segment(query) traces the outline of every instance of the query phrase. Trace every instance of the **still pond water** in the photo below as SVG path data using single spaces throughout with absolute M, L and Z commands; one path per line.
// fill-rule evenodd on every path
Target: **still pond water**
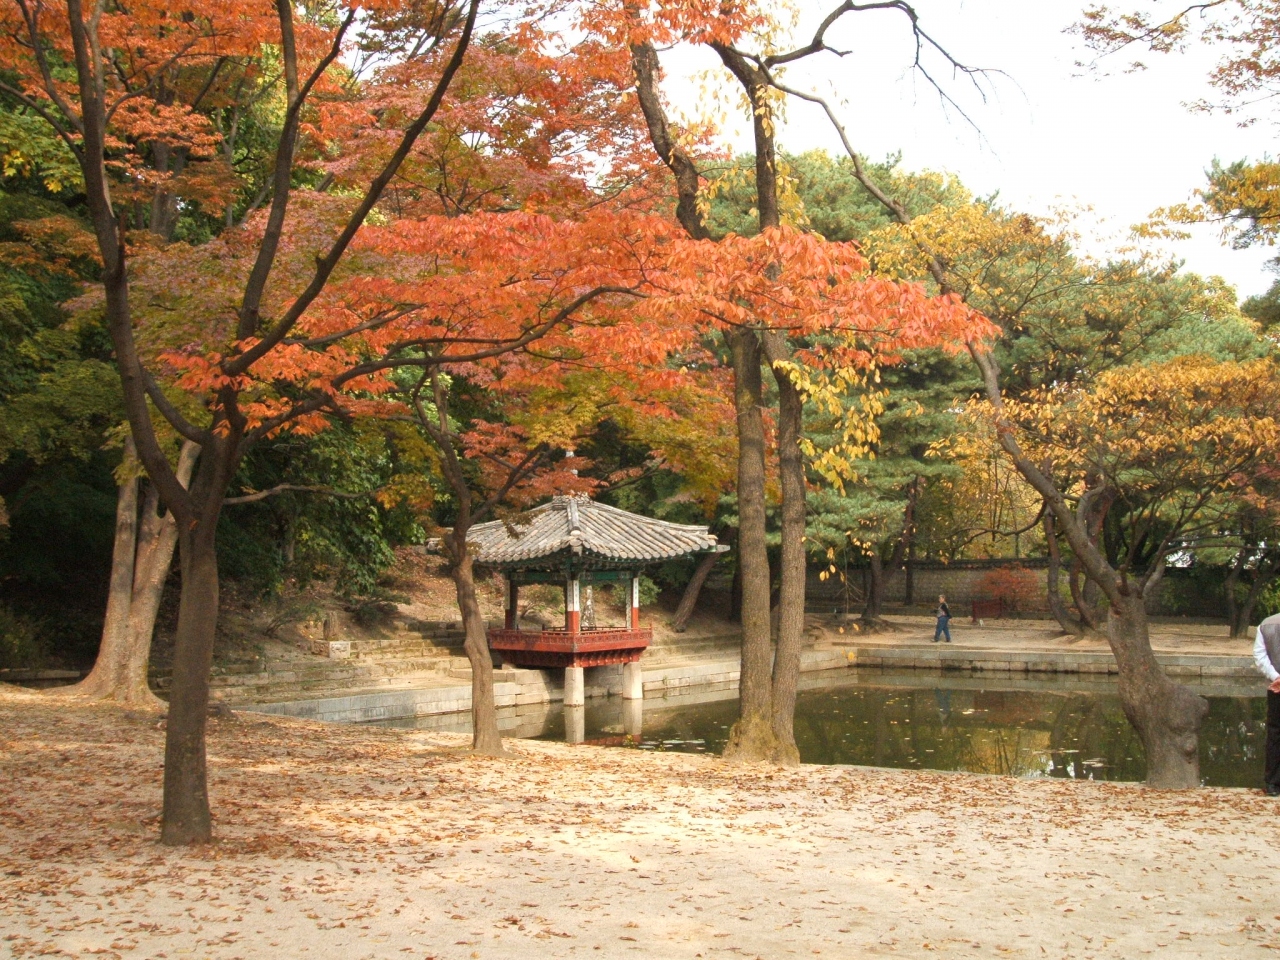
M 1063 679 L 1031 680 L 1017 677 L 921 676 L 910 672 L 860 671 L 858 678 L 801 689 L 794 727 L 803 762 L 964 771 L 1021 776 L 1137 781 L 1145 778 L 1146 766 L 1141 743 L 1124 716 L 1112 683 Z M 505 735 L 653 750 L 720 753 L 739 710 L 735 690 L 643 701 L 595 700 L 583 708 L 562 709 L 558 703 L 499 712 Z M 1261 784 L 1266 699 L 1248 685 L 1195 687 L 1211 704 L 1200 739 L 1201 777 L 1207 785 L 1249 787 Z M 468 731 L 469 715 L 450 715 L 383 722 L 387 725 Z

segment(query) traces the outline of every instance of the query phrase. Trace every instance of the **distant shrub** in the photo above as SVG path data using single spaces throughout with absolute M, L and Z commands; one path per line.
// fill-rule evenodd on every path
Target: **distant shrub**
M 15 613 L 5 606 L 0 606 L 0 669 L 27 668 L 41 665 L 47 653 L 40 625 L 36 620 Z
M 990 570 L 976 583 L 976 599 L 1001 600 L 1006 611 L 1013 612 L 1024 611 L 1033 606 L 1039 590 L 1039 578 L 1037 573 L 1017 565 L 1011 565 Z
M 1267 617 L 1280 613 L 1280 581 L 1274 581 L 1262 590 L 1258 598 L 1253 615 L 1253 622 L 1257 622 Z
M 641 575 L 639 579 L 639 600 L 642 607 L 649 606 L 657 602 L 662 589 L 654 581 L 645 575 Z M 619 607 L 630 608 L 630 583 L 624 580 L 612 586 L 612 603 Z

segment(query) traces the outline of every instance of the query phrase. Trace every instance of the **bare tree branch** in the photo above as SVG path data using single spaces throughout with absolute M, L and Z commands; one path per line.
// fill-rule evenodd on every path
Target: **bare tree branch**
M 323 257 L 318 258 L 311 281 L 271 330 L 256 344 L 227 363 L 224 368 L 228 375 L 234 376 L 244 372 L 285 338 L 305 311 L 320 294 L 345 251 L 422 133 L 440 107 L 453 78 L 461 66 L 465 52 L 470 42 L 479 6 L 479 0 L 471 0 L 462 33 L 427 104 L 417 118 L 405 131 L 395 152 L 372 183 L 340 234 Z M 271 263 L 264 266 L 252 315 L 241 312 L 241 337 L 251 336 L 257 327 L 257 308 Z
M 223 500 L 223 505 L 235 505 L 259 502 L 286 492 L 302 492 L 317 493 L 344 499 L 358 499 L 370 496 L 373 493 L 354 493 L 337 490 L 326 486 L 310 485 L 303 485 L 283 483 L 265 490 L 235 497 L 228 497 Z
M 336 34 L 329 49 L 313 70 L 303 86 L 298 88 L 296 51 L 293 27 L 293 7 L 290 0 L 277 0 L 276 4 L 281 31 L 281 53 L 283 58 L 288 104 L 277 148 L 272 202 L 269 209 L 267 225 L 245 288 L 240 307 L 237 335 L 240 340 L 249 337 L 257 330 L 262 297 L 277 255 L 291 193 L 294 154 L 300 130 L 301 110 L 313 86 L 339 55 L 346 32 L 354 20 L 357 8 L 352 7 Z M 230 375 L 242 373 L 244 369 L 238 369 Z

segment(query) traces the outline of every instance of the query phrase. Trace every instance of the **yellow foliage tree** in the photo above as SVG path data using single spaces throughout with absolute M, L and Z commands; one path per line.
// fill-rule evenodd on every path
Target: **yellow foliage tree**
M 1199 785 L 1198 732 L 1208 703 L 1167 678 L 1151 651 L 1145 602 L 1161 579 L 1168 556 L 1217 523 L 1231 498 L 1249 494 L 1251 477 L 1258 476 L 1280 456 L 1280 398 L 1274 390 L 1277 368 L 1271 360 L 1222 361 L 1196 356 L 1108 371 L 1087 387 L 1058 386 L 1016 401 L 1001 398 L 997 367 L 990 353 L 974 350 L 987 388 L 988 414 L 1003 447 L 1021 473 L 1041 496 L 1088 576 L 1102 591 L 1108 604 L 1107 636 L 1119 665 L 1119 692 L 1125 712 L 1145 743 L 1149 785 L 1183 789 Z M 1091 535 L 1109 518 L 1125 525 L 1125 552 L 1111 556 Z

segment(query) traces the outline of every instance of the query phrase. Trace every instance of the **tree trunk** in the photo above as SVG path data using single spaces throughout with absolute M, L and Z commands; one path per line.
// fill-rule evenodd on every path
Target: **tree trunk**
M 1225 605 L 1230 638 L 1235 638 L 1239 635 L 1237 631 L 1240 618 L 1239 607 L 1235 592 L 1238 585 L 1251 548 L 1248 544 L 1243 544 L 1223 584 Z
M 1115 498 L 1115 492 L 1104 489 L 1093 490 L 1098 478 L 1086 474 L 1086 494 L 1088 506 L 1084 506 L 1086 498 L 1082 498 L 1079 511 L 1090 548 L 1103 555 L 1100 545 L 1103 527 L 1106 517 Z M 1081 621 L 1091 630 L 1097 632 L 1104 629 L 1103 624 L 1106 613 L 1103 608 L 1104 593 L 1101 585 L 1095 577 L 1086 577 L 1080 590 L 1076 589 L 1074 576 L 1078 564 L 1073 567 L 1073 598 L 1076 602 Z M 1093 491 L 1097 496 L 1090 496 L 1088 491 Z
M 1100 631 L 1096 614 L 1096 610 L 1089 604 L 1081 589 L 1081 576 L 1082 568 L 1079 558 L 1074 558 L 1070 569 L 1069 582 L 1073 602 L 1085 633 Z
M 902 568 L 909 555 L 914 535 L 914 517 L 919 478 L 915 478 L 908 487 L 908 497 L 904 509 L 902 530 L 895 543 L 887 564 L 883 560 L 878 548 L 873 550 L 869 558 L 865 605 L 861 620 L 868 625 L 873 625 L 881 619 L 888 579 L 893 573 Z M 909 584 L 908 598 L 912 589 Z M 910 578 L 909 568 L 906 575 Z
M 1048 550 L 1048 567 L 1046 577 L 1047 600 L 1051 614 L 1065 632 L 1082 637 L 1085 633 L 1084 624 L 1069 616 L 1060 593 L 1061 552 L 1058 542 L 1054 518 L 1051 511 L 1046 510 L 1042 521 Z
M 1105 615 L 1102 606 L 1102 593 L 1096 582 L 1089 578 L 1084 578 L 1081 594 L 1083 603 L 1082 613 L 1087 611 L 1090 623 L 1097 627 L 1101 626 Z
M 723 754 L 728 760 L 765 761 L 773 756 L 776 742 L 771 723 L 771 664 L 770 595 L 771 581 L 766 541 L 765 479 L 765 443 L 761 411 L 762 395 L 760 344 L 756 332 L 748 330 L 736 330 L 726 334 L 733 358 L 738 441 L 738 560 L 742 582 L 741 617 L 743 631 L 740 682 L 740 718 L 732 728 Z
M 1268 549 L 1257 561 L 1245 600 L 1240 605 L 1231 623 L 1230 636 L 1236 638 L 1245 635 L 1253 617 L 1254 610 L 1263 590 L 1274 581 L 1277 571 L 1276 554 Z
M 473 738 L 473 749 L 475 753 L 491 756 L 505 756 L 497 723 L 492 658 L 488 647 L 486 625 L 476 595 L 472 556 L 465 549 L 465 530 L 461 536 L 462 548 L 455 557 L 451 570 L 465 634 L 464 648 L 471 667 Z
M 156 710 L 165 710 L 165 703 L 151 692 L 147 679 L 151 647 L 157 615 L 178 539 L 177 523 L 167 510 L 161 513 L 157 488 L 151 484 L 144 502 L 140 525 L 136 522 L 137 478 L 120 488 L 117 516 L 117 539 L 113 559 L 112 583 L 102 645 L 92 673 L 80 684 L 66 689 L 69 694 L 117 701 L 134 707 Z M 176 472 L 180 484 L 187 486 L 200 446 L 187 440 L 182 447 Z M 126 546 L 127 534 L 122 533 L 122 515 L 128 513 L 136 534 Z M 130 568 L 132 580 L 127 591 L 122 591 L 115 577 L 124 575 L 124 568 Z M 121 604 L 126 622 L 123 638 L 114 634 Z
M 1080 511 L 1072 511 L 1052 479 L 1024 454 L 1016 438 L 1015 429 L 1005 416 L 998 378 L 998 368 L 992 356 L 973 345 L 970 353 L 983 375 L 987 396 L 997 415 L 995 424 L 999 441 L 1025 479 L 1044 498 L 1076 555 L 1076 561 L 1109 597 L 1108 640 L 1118 666 L 1120 696 L 1124 712 L 1144 743 L 1148 764 L 1148 786 L 1177 789 L 1199 786 L 1198 743 L 1199 728 L 1208 710 L 1208 702 L 1170 680 L 1161 669 L 1151 649 L 1145 604 L 1147 582 L 1135 594 L 1133 584 L 1111 567 L 1090 536 L 1091 532 Z M 1098 495 L 1114 497 L 1114 491 L 1101 491 Z
M 137 546 L 138 465 L 132 437 L 125 440 L 121 470 L 127 477 L 118 489 L 114 544 L 108 598 L 98 657 L 91 672 L 82 682 L 66 689 L 68 694 L 110 699 L 120 687 L 120 677 L 127 654 L 130 636 L 130 611 Z
M 449 556 L 450 568 L 465 634 L 464 647 L 471 669 L 473 740 L 473 752 L 493 756 L 505 755 L 497 723 L 492 660 L 488 644 L 486 626 L 476 597 L 473 558 L 467 547 L 467 539 L 474 520 L 472 491 L 457 447 L 458 437 L 449 428 L 449 395 L 437 369 L 433 368 L 424 378 L 418 390 L 430 383 L 438 421 L 428 415 L 417 390 L 413 395 L 413 403 L 421 426 L 431 437 L 441 455 L 441 470 L 452 489 L 457 509 L 457 517 L 453 528 L 443 542 Z M 519 468 L 508 475 L 508 481 L 513 483 L 519 478 Z
M 915 550 L 915 535 L 913 530 L 908 543 L 904 577 L 904 605 L 910 607 L 914 602 L 914 572 Z
M 888 573 L 885 577 L 876 612 L 877 619 L 881 614 L 884 596 L 884 590 L 887 586 L 888 577 L 900 569 L 905 569 L 907 604 L 911 602 L 913 588 L 911 567 L 914 551 L 916 521 L 915 517 L 917 505 L 924 478 L 917 476 L 912 479 L 907 488 L 907 498 L 904 508 L 903 529 L 891 555 Z
M 779 393 L 778 455 L 782 497 L 781 523 L 779 616 L 777 642 L 772 674 L 772 723 L 776 744 L 773 760 L 786 765 L 799 765 L 799 756 L 794 737 L 794 716 L 801 655 L 804 640 L 807 563 L 805 545 L 806 519 L 806 490 L 804 461 L 800 444 L 803 428 L 803 396 L 785 370 L 772 365 Z M 780 333 L 765 333 L 767 354 L 774 365 L 781 360 L 786 348 Z
M 137 705 L 164 709 L 164 703 L 152 693 L 148 684 L 148 669 L 156 621 L 178 539 L 177 525 L 171 513 L 157 514 L 158 498 L 153 487 L 149 493 L 144 510 L 143 533 L 140 537 L 129 622 L 130 642 L 121 676 L 121 686 L 116 698 Z
M 191 529 L 179 532 L 182 587 L 175 644 L 169 715 L 167 720 L 161 843 L 171 845 L 209 842 L 213 836 L 208 791 L 205 735 L 209 700 L 209 680 L 218 614 L 219 590 L 216 549 L 216 528 L 221 499 L 215 497 L 214 503 L 204 503 L 199 520 Z
M 672 629 L 678 633 L 684 632 L 693 613 L 704 584 L 720 555 L 716 553 L 708 553 L 702 557 L 686 587 L 679 605 L 671 621 Z
M 1258 599 L 1262 589 L 1270 581 L 1271 577 L 1265 577 L 1260 571 L 1256 571 L 1245 599 L 1240 605 L 1230 623 L 1229 638 L 1238 639 L 1246 634 Z
M 1114 599 L 1108 614 L 1107 630 L 1109 642 L 1119 667 L 1119 694 L 1125 714 L 1143 741 L 1148 763 L 1147 786 L 1164 789 L 1186 789 L 1200 786 L 1198 751 L 1199 728 L 1208 710 L 1208 702 L 1167 677 L 1152 652 L 1144 601 L 1141 596 L 1125 595 Z
M 869 557 L 868 576 L 866 584 L 866 595 L 864 607 L 861 619 L 864 624 L 872 625 L 879 621 L 882 611 L 885 581 L 885 574 L 881 557 L 878 548 L 873 550 Z

